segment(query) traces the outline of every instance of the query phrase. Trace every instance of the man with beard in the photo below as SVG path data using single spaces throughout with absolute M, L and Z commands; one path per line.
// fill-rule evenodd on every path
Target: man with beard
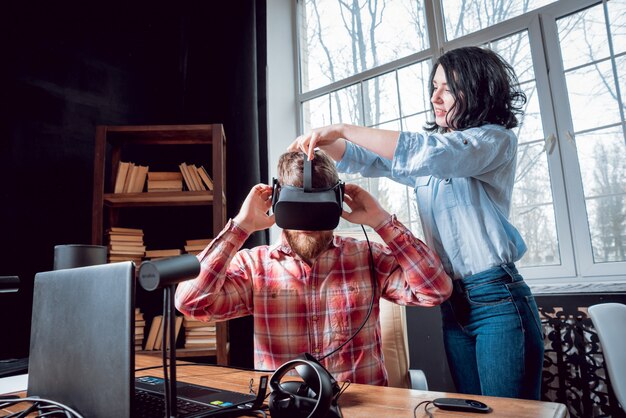
M 274 224 L 274 215 L 270 215 L 272 187 L 260 183 L 251 189 L 237 216 L 229 221 L 223 230 L 198 256 L 201 263 L 201 272 L 197 278 L 180 284 L 176 292 L 176 307 L 186 316 L 205 321 L 219 321 L 249 315 L 254 315 L 254 346 L 255 368 L 263 370 L 274 370 L 305 352 L 310 353 L 339 381 L 380 385 L 387 385 L 387 373 L 383 364 L 378 302 L 381 297 L 397 304 L 427 306 L 435 306 L 447 299 L 452 290 L 451 280 L 444 271 L 438 256 L 419 240 L 393 216 L 386 212 L 368 192 L 354 184 L 345 184 L 345 202 L 351 211 L 343 211 L 342 217 L 350 222 L 369 226 L 377 232 L 387 245 L 371 243 L 371 253 L 375 276 L 370 271 L 370 248 L 366 241 L 332 235 L 333 231 L 284 230 L 279 242 L 250 249 L 240 249 L 251 233 L 269 228 Z M 288 152 L 279 157 L 278 178 L 280 184 L 302 187 L 305 153 Z M 318 151 L 312 162 L 312 188 L 329 188 L 337 184 L 338 176 L 334 163 L 325 153 Z M 368 311 L 373 299 L 373 307 L 368 319 Z

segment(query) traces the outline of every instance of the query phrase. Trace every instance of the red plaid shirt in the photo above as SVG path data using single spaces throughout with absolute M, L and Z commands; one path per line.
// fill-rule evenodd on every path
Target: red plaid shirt
M 231 220 L 220 234 L 197 256 L 201 262 L 201 272 L 196 279 L 179 284 L 176 293 L 176 306 L 183 314 L 200 320 L 218 321 L 249 315 L 254 315 L 255 368 L 272 371 L 306 351 L 320 358 L 350 338 L 363 321 L 370 305 L 373 290 L 369 262 L 369 249 L 366 241 L 336 236 L 331 246 L 310 266 L 293 252 L 283 237 L 278 244 L 239 250 L 249 235 Z M 388 245 L 371 244 L 378 283 L 372 313 L 367 323 L 353 340 L 321 362 L 337 380 L 379 385 L 387 385 L 387 374 L 383 364 L 378 302 L 380 297 L 405 305 L 434 306 L 443 302 L 451 292 L 451 280 L 444 271 L 438 256 L 392 216 L 376 231 Z

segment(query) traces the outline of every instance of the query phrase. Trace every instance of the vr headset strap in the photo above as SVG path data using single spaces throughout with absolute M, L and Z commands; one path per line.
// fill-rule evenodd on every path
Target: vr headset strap
M 305 154 L 304 161 L 304 165 L 303 172 L 304 176 L 303 183 L 303 188 L 305 193 L 309 193 L 312 192 L 312 161 L 308 159 L 306 155 Z

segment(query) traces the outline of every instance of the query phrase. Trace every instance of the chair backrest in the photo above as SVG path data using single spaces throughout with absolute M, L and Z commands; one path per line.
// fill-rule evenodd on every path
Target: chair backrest
M 616 396 L 623 410 L 626 410 L 626 305 L 618 303 L 604 303 L 595 305 L 589 307 L 588 311 L 595 328 L 597 332 L 604 355 L 606 365 L 611 383 Z
M 384 362 L 388 375 L 389 386 L 404 388 L 410 388 L 409 373 L 409 358 L 408 341 L 406 323 L 406 311 L 404 306 L 398 305 L 381 298 L 379 303 L 380 309 L 380 317 L 382 344 Z

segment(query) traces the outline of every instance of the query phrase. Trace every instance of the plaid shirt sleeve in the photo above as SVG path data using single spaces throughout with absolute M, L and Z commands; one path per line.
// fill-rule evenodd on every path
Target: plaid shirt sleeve
M 393 215 L 385 222 L 376 228 L 376 231 L 386 243 L 388 248 L 381 248 L 376 264 L 382 291 L 382 296 L 391 301 L 400 304 L 426 306 L 430 307 L 438 305 L 445 301 L 450 295 L 452 291 L 452 281 L 445 271 L 437 254 L 416 237 Z
M 220 233 L 198 256 L 201 266 L 201 271 L 195 279 L 180 283 L 177 288 L 175 296 L 175 304 L 177 309 L 186 316 L 205 321 L 219 321 L 252 314 L 252 278 L 237 255 L 238 251 L 250 234 L 242 229 L 231 219 Z

